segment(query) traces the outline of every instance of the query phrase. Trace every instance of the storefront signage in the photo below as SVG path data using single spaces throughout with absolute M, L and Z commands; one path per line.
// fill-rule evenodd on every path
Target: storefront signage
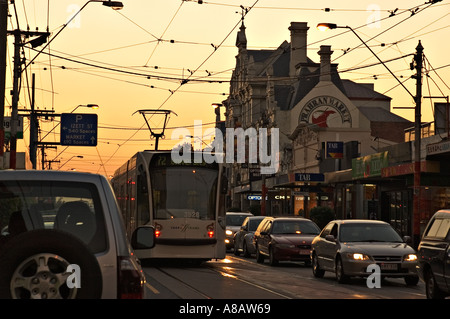
M 388 151 L 385 152 L 377 153 L 370 155 L 353 159 L 352 162 L 352 178 L 355 179 L 373 177 L 377 176 L 381 176 L 382 169 L 388 166 Z
M 450 141 L 446 141 L 444 142 L 432 144 L 427 145 L 427 155 L 433 155 L 440 154 L 448 152 L 450 152 Z
M 253 201 L 260 201 L 262 198 L 262 196 L 260 195 L 247 195 L 247 199 Z
M 295 181 L 310 182 L 322 182 L 325 180 L 324 175 L 325 174 L 315 173 L 295 173 Z
M 306 103 L 302 109 L 299 118 L 299 123 L 315 124 L 320 127 L 351 127 L 352 120 L 351 115 L 347 107 L 343 102 L 336 98 L 331 96 L 317 96 Z
M 399 165 L 382 168 L 382 172 L 381 177 L 388 177 L 406 175 L 414 173 L 414 163 L 407 163 Z M 436 173 L 440 173 L 440 163 L 432 161 L 422 161 L 420 164 L 420 168 L 421 172 Z
M 343 158 L 343 153 L 344 143 L 342 142 L 333 142 L 327 141 L 326 144 L 326 158 L 336 159 Z

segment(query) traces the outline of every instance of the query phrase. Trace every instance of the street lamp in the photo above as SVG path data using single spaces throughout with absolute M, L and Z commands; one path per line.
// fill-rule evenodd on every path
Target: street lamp
M 99 0 L 89 0 L 66 22 L 63 26 L 46 44 L 28 63 L 23 69 L 22 72 L 32 63 L 33 63 L 39 54 L 43 52 L 54 39 L 67 27 L 70 23 L 87 5 L 92 2 L 99 2 L 103 4 L 103 5 L 111 8 L 114 10 L 121 10 L 123 7 L 123 3 L 119 1 L 113 1 L 107 0 L 109 1 Z
M 331 29 L 343 28 L 348 29 L 363 43 L 366 47 L 378 60 L 390 73 L 399 83 L 410 95 L 414 100 L 414 96 L 405 86 L 394 74 L 387 66 L 375 53 L 367 44 L 354 30 L 354 29 L 349 26 L 338 26 L 337 24 L 331 23 L 320 23 L 317 25 L 317 29 L 321 31 L 325 31 Z
M 413 209 L 413 226 L 414 244 L 417 248 L 420 238 L 420 205 L 421 191 L 420 187 L 421 183 L 421 169 L 420 165 L 421 157 L 421 110 L 422 88 L 422 70 L 423 62 L 422 58 L 423 52 L 423 47 L 420 40 L 416 48 L 416 53 L 414 54 L 414 59 L 412 64 L 416 64 L 410 68 L 415 68 L 417 72 L 415 76 L 411 76 L 416 79 L 416 95 L 413 95 L 385 64 L 356 32 L 350 26 L 339 26 L 333 23 L 318 23 L 317 28 L 322 31 L 330 29 L 345 28 L 350 29 L 369 50 L 411 96 L 415 102 L 415 132 L 414 149 L 415 153 L 414 166 Z

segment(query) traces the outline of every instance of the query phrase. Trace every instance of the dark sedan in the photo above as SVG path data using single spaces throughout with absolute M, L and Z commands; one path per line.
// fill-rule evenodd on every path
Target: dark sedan
M 263 263 L 265 258 L 269 258 L 270 265 L 277 265 L 279 261 L 303 261 L 309 265 L 310 263 L 311 241 L 320 233 L 319 227 L 309 219 L 293 217 L 266 217 L 260 224 L 254 235 L 254 243 L 256 251 L 256 258 L 258 263 Z
M 239 256 L 242 252 L 245 257 L 249 257 L 255 253 L 255 247 L 253 244 L 253 235 L 261 221 L 266 217 L 262 216 L 248 216 L 244 221 L 241 226 L 240 230 L 235 233 L 234 240 L 234 255 Z

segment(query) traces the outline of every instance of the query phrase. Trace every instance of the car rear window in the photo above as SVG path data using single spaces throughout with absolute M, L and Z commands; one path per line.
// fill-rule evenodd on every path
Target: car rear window
M 104 218 L 98 192 L 96 186 L 90 183 L 54 181 L 0 181 L 0 245 L 19 233 L 35 229 L 56 229 L 71 233 L 83 241 L 90 249 L 94 253 L 105 251 L 107 245 Z
M 436 218 L 430 226 L 426 234 L 427 237 L 434 237 L 439 239 L 443 239 L 446 237 L 449 232 L 450 228 L 450 219 L 446 219 Z

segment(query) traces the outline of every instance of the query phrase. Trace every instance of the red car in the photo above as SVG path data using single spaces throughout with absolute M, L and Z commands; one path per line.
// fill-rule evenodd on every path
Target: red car
M 309 266 L 311 262 L 310 257 L 312 239 L 320 233 L 319 227 L 312 221 L 306 218 L 290 217 L 266 217 L 259 225 L 254 235 L 253 239 L 256 250 L 256 258 L 258 263 L 263 263 L 265 258 L 269 258 L 270 265 L 276 265 L 280 261 L 303 261 Z

